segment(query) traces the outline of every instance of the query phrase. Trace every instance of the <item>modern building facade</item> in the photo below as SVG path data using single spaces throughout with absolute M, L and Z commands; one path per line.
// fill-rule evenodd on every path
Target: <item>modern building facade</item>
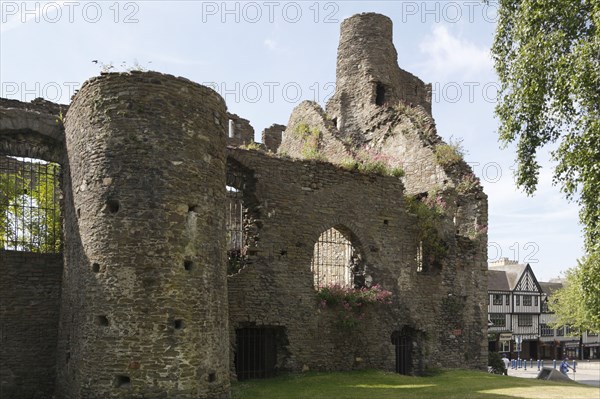
M 520 264 L 505 258 L 489 264 L 488 277 L 488 338 L 490 351 L 508 353 L 510 358 L 537 359 L 558 359 L 566 356 L 583 359 L 599 358 L 600 339 L 597 334 L 587 331 L 579 335 L 568 326 L 564 326 L 557 329 L 551 327 L 554 315 L 548 308 L 549 297 L 563 285 L 559 282 L 538 282 L 529 264 Z

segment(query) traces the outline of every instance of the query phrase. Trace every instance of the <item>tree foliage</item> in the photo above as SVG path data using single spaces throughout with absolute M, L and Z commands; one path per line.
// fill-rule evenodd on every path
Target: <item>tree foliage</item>
M 496 112 L 500 122 L 499 133 L 502 144 L 517 142 L 517 184 L 530 194 L 535 191 L 539 176 L 540 166 L 536 158 L 538 151 L 547 144 L 557 145 L 552 155 L 557 164 L 554 174 L 554 183 L 560 185 L 568 200 L 576 200 L 580 207 L 580 220 L 584 228 L 586 255 L 574 269 L 569 270 L 565 287 L 555 294 L 556 303 L 552 306 L 557 316 L 557 324 L 598 330 L 600 314 L 600 37 L 598 30 L 600 19 L 600 0 L 499 0 L 497 29 L 492 51 L 501 86 Z
M 591 331 L 600 332 L 600 252 L 594 252 L 580 261 L 578 267 L 568 270 L 566 274 L 566 279 L 563 288 L 556 291 L 556 293 L 550 297 L 549 306 L 550 310 L 555 311 L 555 318 L 553 326 L 557 327 L 568 325 L 575 327 L 581 331 L 589 330 Z
M 580 219 L 584 226 L 587 248 L 598 247 L 600 240 L 600 110 L 600 36 L 598 30 L 600 19 L 600 0 L 499 0 L 499 20 L 492 52 L 501 87 L 496 113 L 500 121 L 499 135 L 502 143 L 517 142 L 517 184 L 529 194 L 534 193 L 538 181 L 540 166 L 536 158 L 537 152 L 546 144 L 555 143 L 559 146 L 551 153 L 557 162 L 554 180 L 570 200 L 577 200 L 580 206 Z
M 61 242 L 61 222 L 60 207 L 58 203 L 60 193 L 55 176 L 58 176 L 58 165 L 23 162 L 18 162 L 19 168 L 13 171 L 0 173 L 0 249 L 9 249 L 34 252 L 58 252 Z M 43 169 L 43 173 L 39 173 L 37 169 Z

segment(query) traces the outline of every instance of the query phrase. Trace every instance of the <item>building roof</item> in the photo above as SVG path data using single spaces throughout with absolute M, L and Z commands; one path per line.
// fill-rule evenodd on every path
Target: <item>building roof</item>
M 540 285 L 544 293 L 548 295 L 552 295 L 555 291 L 563 287 L 563 283 L 545 282 L 539 282 Z
M 504 264 L 500 265 L 492 264 L 487 268 L 489 269 L 488 276 L 488 289 L 501 289 L 499 288 L 492 288 L 491 276 L 494 274 L 504 273 L 507 283 L 507 287 L 500 290 L 514 290 L 525 270 L 528 265 L 514 264 Z M 494 277 L 494 279 L 503 279 L 500 277 Z
M 488 270 L 488 290 L 495 291 L 510 291 L 510 287 L 507 278 L 506 272 L 502 271 L 492 270 Z

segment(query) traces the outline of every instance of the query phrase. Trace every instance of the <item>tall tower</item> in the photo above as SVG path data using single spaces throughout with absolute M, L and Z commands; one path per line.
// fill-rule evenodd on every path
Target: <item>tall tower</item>
M 224 101 L 215 91 L 184 79 L 152 72 L 104 75 L 88 80 L 73 99 L 65 123 L 68 163 L 65 222 L 66 242 L 59 348 L 57 395 L 62 398 L 225 398 L 229 397 L 228 315 L 226 282 L 224 217 L 227 113 Z
M 392 40 L 392 21 L 388 16 L 372 13 L 361 13 L 342 21 L 337 57 L 336 78 L 336 92 L 327 105 L 327 113 L 337 119 L 338 128 L 343 131 L 358 132 L 364 131 L 363 123 L 367 122 L 369 113 L 377 111 L 377 107 L 392 106 L 399 101 L 415 106 L 420 106 L 431 114 L 431 85 L 426 85 L 417 77 L 399 68 L 397 61 L 398 56 Z

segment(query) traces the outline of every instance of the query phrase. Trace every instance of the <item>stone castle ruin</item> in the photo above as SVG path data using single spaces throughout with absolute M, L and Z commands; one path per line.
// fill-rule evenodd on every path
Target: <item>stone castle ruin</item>
M 431 115 L 431 86 L 398 67 L 390 18 L 366 12 L 343 21 L 337 60 L 336 92 L 324 109 L 308 100 L 295 107 L 287 126 L 275 125 L 264 132 L 261 148 L 249 149 L 254 131 L 247 120 L 228 113 L 225 102 L 216 92 L 188 80 L 154 72 L 111 73 L 88 79 L 67 107 L 38 100 L 28 103 L 3 99 L 0 103 L 0 158 L 29 157 L 61 164 L 62 255 L 0 249 L 1 307 L 0 391 L 7 397 L 112 398 L 228 398 L 231 379 L 268 377 L 283 371 L 377 369 L 416 374 L 435 367 L 484 369 L 487 363 L 487 199 L 472 172 L 453 147 L 440 139 Z M 318 296 L 319 290 L 333 284 L 341 290 L 389 290 L 391 303 L 370 305 L 357 314 Z

